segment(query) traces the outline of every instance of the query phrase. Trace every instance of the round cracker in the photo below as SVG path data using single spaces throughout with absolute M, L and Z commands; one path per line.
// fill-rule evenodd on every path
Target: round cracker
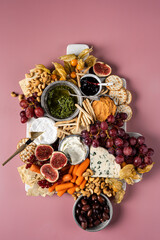
M 117 105 L 120 105 L 125 103 L 127 99 L 127 93 L 125 88 L 121 88 L 120 90 L 116 91 L 109 91 L 109 95 L 112 99 L 118 103 Z
M 132 95 L 130 91 L 126 89 L 127 95 L 127 99 L 125 103 L 126 104 L 130 104 L 132 100 Z
M 131 107 L 125 104 L 121 105 L 117 107 L 117 112 L 125 112 L 128 116 L 126 120 L 124 121 L 127 121 L 131 119 L 132 115 L 132 111 Z
M 29 144 L 19 155 L 21 160 L 25 163 L 26 163 L 29 158 L 33 155 L 34 155 L 35 149 L 37 145 L 33 142 Z M 21 146 L 26 143 L 29 138 L 24 138 L 20 140 L 17 145 L 17 149 Z
M 110 75 L 110 76 L 106 78 L 105 82 L 107 83 L 111 83 L 111 82 L 114 84 L 106 87 L 110 90 L 116 91 L 121 89 L 123 85 L 123 81 L 119 76 L 115 75 Z

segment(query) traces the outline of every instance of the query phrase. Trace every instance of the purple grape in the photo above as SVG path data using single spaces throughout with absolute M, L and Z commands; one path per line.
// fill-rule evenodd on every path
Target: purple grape
M 117 129 L 115 128 L 113 128 L 109 130 L 109 135 L 112 137 L 116 137 L 117 135 Z
M 84 141 L 85 145 L 90 146 L 92 143 L 92 139 L 90 138 L 85 138 Z
M 123 137 L 125 134 L 125 130 L 123 128 L 119 128 L 118 131 L 118 136 Z
M 89 137 L 89 132 L 87 130 L 83 130 L 81 133 L 82 138 L 86 138 Z
M 144 159 L 144 163 L 148 165 L 152 164 L 153 161 L 151 157 L 149 156 L 145 156 Z
M 136 145 L 137 141 L 138 140 L 134 137 L 131 137 L 129 140 L 131 146 L 132 146 Z
M 107 139 L 106 143 L 106 147 L 109 148 L 111 148 L 112 147 L 114 143 L 113 139 L 109 138 L 111 139 Z
M 118 119 L 122 118 L 121 117 L 121 114 L 119 113 L 117 113 L 115 118 Z
M 126 113 L 122 112 L 120 113 L 120 117 L 122 120 L 126 120 L 128 116 Z
M 115 153 L 118 157 L 119 156 L 123 154 L 123 152 L 121 148 L 116 148 Z
M 95 139 L 92 141 L 92 146 L 96 148 L 99 147 L 99 141 Z
M 129 145 L 128 147 L 124 147 L 123 152 L 124 155 L 126 156 L 130 156 L 132 153 L 132 149 Z
M 110 117 L 109 115 L 107 119 L 108 123 L 114 123 L 115 119 L 116 118 L 112 115 L 110 115 Z
M 129 156 L 130 157 L 126 157 L 125 162 L 128 164 L 133 164 L 133 157 Z
M 106 131 L 102 131 L 101 133 L 100 131 L 100 136 L 101 138 L 105 138 L 107 136 L 105 132 Z
M 26 115 L 25 111 L 21 111 L 20 114 L 21 117 L 26 117 Z
M 107 122 L 103 121 L 105 122 L 101 122 L 100 128 L 105 131 L 106 130 L 108 129 L 108 125 Z
M 152 156 L 154 154 L 154 150 L 152 148 L 148 148 L 147 156 Z
M 115 154 L 115 150 L 113 148 L 109 148 L 108 151 L 110 154 L 114 155 Z
M 133 163 L 135 167 L 138 167 L 140 164 L 141 166 L 142 160 L 138 155 L 136 158 L 135 156 Z
M 143 144 L 139 147 L 139 151 L 140 153 L 145 155 L 148 151 L 148 149 L 146 145 L 144 144 Z
M 99 129 L 100 128 L 101 122 L 98 122 L 97 120 L 96 124 L 96 128 Z
M 129 140 L 127 139 L 130 138 L 129 134 L 125 133 L 123 137 L 125 140 Z
M 130 155 L 135 156 L 137 152 L 136 148 L 133 147 L 132 150 L 132 154 Z
M 118 120 L 116 124 L 118 127 L 122 127 L 124 124 L 123 120 L 119 119 L 121 120 Z
M 121 164 L 123 161 L 124 163 L 124 158 L 121 154 L 120 156 L 116 156 L 116 160 L 115 158 L 116 163 Z
M 122 141 L 124 142 L 123 145 L 125 147 L 129 146 L 129 142 L 126 140 Z
M 28 120 L 29 119 L 25 116 L 24 116 L 22 117 L 21 118 L 21 123 L 26 123 Z
M 142 164 L 138 166 L 138 167 L 142 169 L 146 167 L 146 165 L 147 164 L 143 163 Z
M 92 135 L 96 135 L 98 131 L 97 130 L 96 126 L 94 125 L 93 124 L 90 128 L 90 132 Z
M 116 138 L 114 142 L 117 147 L 119 147 L 123 146 L 123 140 L 120 138 Z
M 142 136 L 139 136 L 137 139 L 137 141 L 139 144 L 140 145 L 144 144 L 145 140 L 146 139 Z
M 31 103 L 35 101 L 35 99 L 32 95 L 31 97 L 28 97 L 27 100 L 30 104 Z

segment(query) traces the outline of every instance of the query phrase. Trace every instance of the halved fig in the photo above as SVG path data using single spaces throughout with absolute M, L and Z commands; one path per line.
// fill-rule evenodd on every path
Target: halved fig
M 35 150 L 35 154 L 36 158 L 40 161 L 45 161 L 50 158 L 53 152 L 53 148 L 49 145 L 38 145 Z
M 42 175 L 47 181 L 52 183 L 57 181 L 59 177 L 59 174 L 57 170 L 53 168 L 52 167 L 50 164 L 45 164 L 41 167 L 40 171 Z
M 102 62 L 96 62 L 93 67 L 93 70 L 96 75 L 100 77 L 105 77 L 110 75 L 112 71 L 111 67 L 108 65 Z
M 57 169 L 57 170 L 62 168 L 66 165 L 68 160 L 65 154 L 61 152 L 57 151 L 53 152 L 53 153 L 50 159 L 50 163 L 53 168 Z

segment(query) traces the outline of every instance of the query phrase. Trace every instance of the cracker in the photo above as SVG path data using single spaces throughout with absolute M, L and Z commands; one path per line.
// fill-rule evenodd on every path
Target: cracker
M 110 90 L 116 91 L 121 89 L 123 85 L 123 81 L 122 80 L 119 76 L 115 75 L 110 75 L 110 76 L 106 78 L 105 82 L 107 83 L 111 83 L 111 82 L 114 84 L 106 87 Z
M 29 80 L 25 79 L 24 79 L 20 81 L 19 80 L 19 84 L 24 95 L 27 96 L 31 93 L 30 92 L 28 88 Z
M 127 99 L 125 103 L 126 104 L 130 104 L 132 100 L 132 95 L 130 91 L 126 89 L 127 95 Z
M 34 155 L 36 146 L 38 146 L 33 142 L 29 144 L 19 155 L 20 155 L 20 159 L 24 162 L 26 163 L 29 158 L 33 155 Z M 24 138 L 20 140 L 17 145 L 17 149 L 21 146 L 26 143 L 29 138 Z
M 127 93 L 125 88 L 121 88 L 120 90 L 114 91 L 110 91 L 109 94 L 110 97 L 117 102 L 118 102 L 118 105 L 120 105 L 126 102 L 127 98 Z
M 131 107 L 125 104 L 121 105 L 117 107 L 117 112 L 125 112 L 128 116 L 126 120 L 124 121 L 127 121 L 131 119 L 132 115 L 132 111 Z

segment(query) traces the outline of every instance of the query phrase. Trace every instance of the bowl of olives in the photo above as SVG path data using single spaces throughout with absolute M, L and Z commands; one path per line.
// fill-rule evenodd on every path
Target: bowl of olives
M 80 196 L 76 201 L 73 207 L 73 215 L 74 219 L 78 226 L 87 231 L 94 232 L 99 231 L 105 228 L 110 222 L 112 218 L 113 212 L 112 204 L 111 203 L 109 199 L 103 194 L 98 195 L 94 194 L 93 194 L 88 198 L 85 196 Z

